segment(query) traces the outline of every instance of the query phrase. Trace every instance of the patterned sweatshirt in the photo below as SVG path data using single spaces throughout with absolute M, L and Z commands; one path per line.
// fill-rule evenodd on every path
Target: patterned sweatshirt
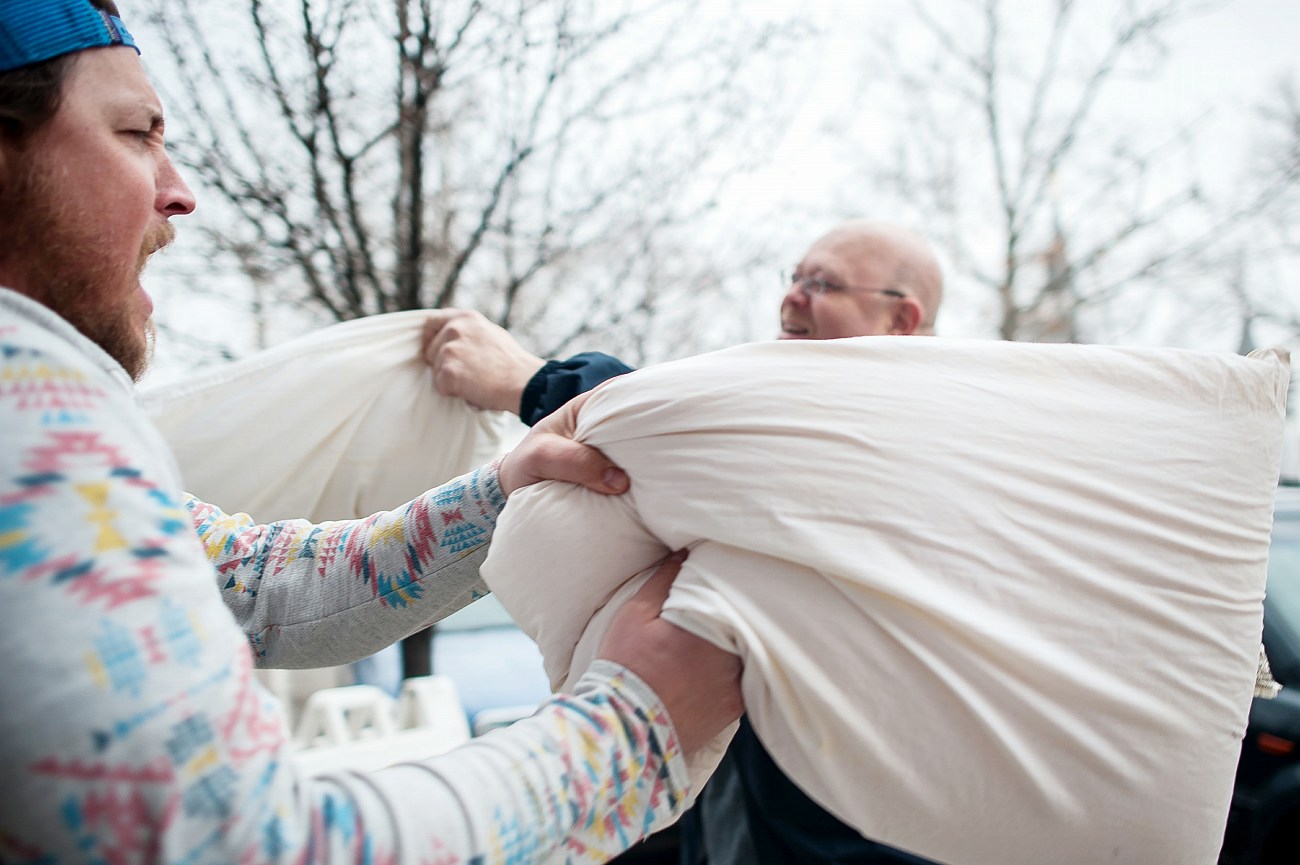
M 51 311 L 0 288 L 0 658 L 0 861 L 7 863 L 256 863 L 260 862 L 507 863 L 602 861 L 679 814 L 687 799 L 686 768 L 665 709 L 642 682 L 624 668 L 598 661 L 571 694 L 553 697 L 532 717 L 445 754 L 374 772 L 308 777 L 296 768 L 280 706 L 253 678 L 253 666 L 321 666 L 356 660 L 481 595 L 476 567 L 504 501 L 493 466 L 461 477 L 395 510 L 358 521 L 261 525 L 184 496 L 170 451 L 134 403 L 129 379 L 120 366 Z

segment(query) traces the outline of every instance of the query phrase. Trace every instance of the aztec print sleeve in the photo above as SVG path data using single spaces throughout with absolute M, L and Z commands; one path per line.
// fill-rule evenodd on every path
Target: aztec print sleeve
M 0 654 L 8 668 L 0 680 L 0 859 L 7 863 L 288 863 L 347 862 L 468 864 L 603 861 L 652 826 L 673 818 L 685 804 L 685 767 L 664 709 L 645 686 L 621 668 L 598 663 L 571 695 L 552 698 L 534 717 L 450 753 L 378 772 L 311 778 L 298 769 L 281 708 L 256 682 L 247 638 L 223 602 L 212 565 L 195 535 L 165 445 L 133 405 L 128 385 L 91 361 L 103 357 L 69 330 L 33 314 L 24 319 L 0 309 Z M 316 579 L 309 570 L 296 572 L 298 580 Z
M 325 776 L 321 782 L 373 816 L 388 815 L 401 840 L 384 851 L 418 851 L 420 855 L 403 855 L 401 861 L 475 865 L 479 863 L 564 863 L 572 865 L 604 862 L 646 835 L 672 822 L 687 805 L 689 778 L 669 718 L 649 688 L 628 670 L 608 662 L 597 661 L 569 695 L 556 695 L 532 717 L 491 733 L 432 760 L 401 764 L 367 776 Z
M 373 653 L 483 596 L 488 590 L 477 574 L 498 516 L 505 502 L 494 463 L 436 488 L 397 509 L 358 520 L 320 523 L 288 520 L 261 526 L 245 514 L 228 514 L 191 496 L 185 501 L 191 521 L 215 570 L 223 598 L 248 637 L 259 666 L 286 668 L 329 666 L 351 662 Z

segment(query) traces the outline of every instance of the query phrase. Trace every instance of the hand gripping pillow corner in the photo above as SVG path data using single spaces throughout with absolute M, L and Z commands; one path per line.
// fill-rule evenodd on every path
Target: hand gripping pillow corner
M 541 646 L 554 687 L 561 688 L 585 669 L 613 612 L 645 576 L 630 579 L 672 548 L 693 547 L 665 609 L 670 620 L 743 656 L 746 707 L 755 729 L 782 769 L 830 811 L 872 838 L 954 865 L 1209 864 L 1217 857 L 1255 676 L 1272 502 L 1278 471 L 1288 365 L 1276 352 L 1249 358 L 1175 350 L 870 337 L 848 340 L 755 344 L 643 370 L 606 384 L 582 409 L 579 434 L 630 471 L 631 493 L 608 499 L 567 485 L 543 484 L 516 493 L 503 514 L 483 573 L 490 587 Z

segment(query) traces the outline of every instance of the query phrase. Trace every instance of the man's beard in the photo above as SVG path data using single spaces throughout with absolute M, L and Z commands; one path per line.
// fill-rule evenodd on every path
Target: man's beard
M 172 241 L 174 230 L 168 222 L 146 233 L 135 263 L 122 263 L 94 226 L 104 223 L 105 215 L 87 213 L 75 202 L 57 202 L 49 177 L 36 167 L 17 176 L 7 202 L 8 215 L 0 219 L 0 237 L 6 237 L 4 257 L 9 261 L 9 268 L 27 274 L 26 285 L 13 287 L 57 313 L 119 363 L 136 382 L 147 369 L 152 353 L 155 331 L 151 320 L 142 325 L 137 323 L 133 303 L 148 256 Z

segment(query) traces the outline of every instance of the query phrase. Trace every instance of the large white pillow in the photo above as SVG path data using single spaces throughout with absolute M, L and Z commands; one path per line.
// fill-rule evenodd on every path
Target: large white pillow
M 420 358 L 421 331 L 428 313 L 413 311 L 371 317 L 329 327 L 234 363 L 211 368 L 182 381 L 141 391 L 140 401 L 171 445 L 189 492 L 224 509 L 248 512 L 262 522 L 303 517 L 314 521 L 357 518 L 399 506 L 434 486 L 497 458 L 515 444 L 527 429 L 509 414 L 471 410 L 462 400 L 442 397 L 434 389 L 431 370 Z
M 483 573 L 489 585 L 541 647 L 554 686 L 561 689 L 585 668 L 613 612 L 641 581 L 632 578 L 671 548 L 694 548 L 666 606 L 670 620 L 745 657 L 745 701 L 755 729 L 782 768 L 824 806 L 868 836 L 955 865 L 1041 865 L 1048 862 L 1188 865 L 1216 860 L 1255 677 L 1267 551 L 1289 368 L 1277 353 L 1248 358 L 1185 351 L 872 337 L 849 340 L 755 344 L 643 370 L 603 386 L 583 409 L 579 433 L 630 471 L 634 485 L 626 497 L 602 497 L 571 486 L 545 483 L 516 493 L 502 517 Z M 716 749 L 695 768 L 706 774 Z

